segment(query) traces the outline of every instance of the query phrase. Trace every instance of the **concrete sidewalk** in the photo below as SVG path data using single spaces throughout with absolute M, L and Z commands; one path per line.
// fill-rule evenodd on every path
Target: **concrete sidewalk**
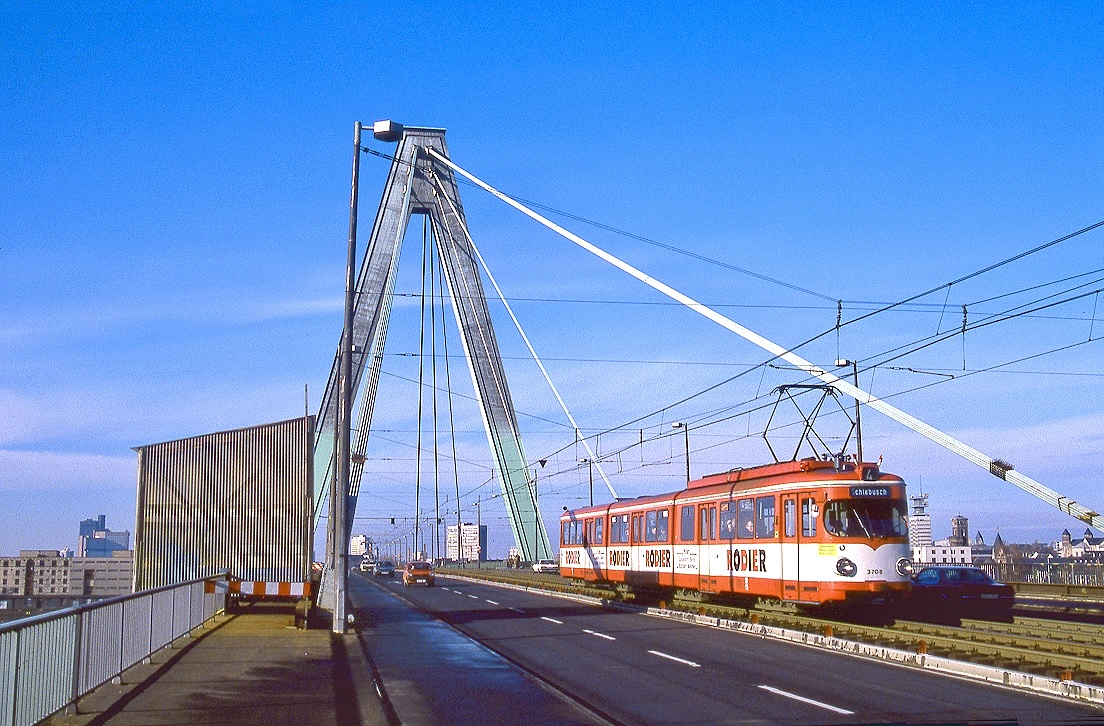
M 136 666 L 123 674 L 121 685 L 108 684 L 81 698 L 77 715 L 58 715 L 46 722 L 58 726 L 97 723 L 124 724 L 203 724 L 220 723 L 273 725 L 288 723 L 334 724 L 388 724 L 387 717 L 374 690 L 370 669 L 355 635 L 335 636 L 327 629 L 298 630 L 295 626 L 292 606 L 258 603 L 244 606 L 239 613 L 221 616 L 155 655 L 150 664 Z

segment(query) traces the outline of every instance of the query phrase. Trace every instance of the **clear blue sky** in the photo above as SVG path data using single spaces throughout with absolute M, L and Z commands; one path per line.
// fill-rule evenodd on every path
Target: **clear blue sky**
M 445 3 L 358 4 L 325 11 L 234 5 L 215 13 L 184 3 L 8 3 L 0 12 L 0 553 L 76 545 L 77 520 L 105 512 L 112 529 L 133 529 L 135 457 L 130 447 L 301 415 L 305 383 L 316 407 L 340 332 L 352 125 L 382 119 L 446 128 L 454 160 L 508 192 L 817 292 L 812 296 L 560 217 L 566 226 L 783 345 L 794 345 L 835 326 L 837 298 L 848 321 L 875 303 L 902 299 L 1104 219 L 1104 12 L 1097 4 L 989 6 L 978 4 L 743 4 L 703 9 L 666 4 Z M 765 359 L 761 351 L 661 298 L 468 186 L 463 199 L 475 237 L 584 430 L 606 430 L 663 408 Z M 1104 309 L 1091 296 L 946 341 L 864 373 L 862 384 L 883 397 L 937 381 L 947 382 L 890 398 L 893 403 L 1091 507 L 1104 508 L 1104 354 Z M 923 299 L 922 304 L 844 327 L 800 351 L 823 366 L 840 356 L 881 363 L 885 351 L 961 325 L 963 303 L 974 320 L 1066 290 L 1065 298 L 1101 287 L 1104 228 Z M 683 474 L 681 439 L 666 436 L 674 419 L 716 423 L 690 429 L 694 475 L 767 461 L 764 410 L 718 422 L 797 373 L 763 369 L 602 439 L 603 453 L 647 439 L 607 465 L 622 496 L 674 489 Z M 864 418 L 866 454 L 931 494 L 934 532 L 946 536 L 952 515 L 963 513 L 988 539 L 1051 540 L 1081 525 L 870 411 Z M 416 387 L 418 304 L 405 296 L 396 309 L 360 516 L 412 518 Z M 491 305 L 531 460 L 557 453 L 537 480 L 546 520 L 587 497 L 587 476 L 567 425 L 499 305 Z M 457 403 L 462 506 L 468 520 L 476 497 L 494 495 L 478 413 Z M 388 166 L 378 157 L 364 156 L 361 213 L 370 222 Z M 398 292 L 419 291 L 419 228 L 409 235 Z M 508 545 L 499 499 L 482 505 L 497 555 Z M 961 374 L 1077 343 L 1082 344 L 991 372 Z M 355 528 L 383 539 L 402 532 L 365 519 Z M 452 360 L 456 391 L 471 390 L 464 364 Z M 454 493 L 451 467 L 442 465 L 440 489 Z M 1077 280 L 988 300 L 1078 274 Z

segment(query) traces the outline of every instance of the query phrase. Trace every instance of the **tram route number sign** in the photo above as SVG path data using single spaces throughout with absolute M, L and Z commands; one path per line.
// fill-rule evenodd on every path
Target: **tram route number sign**
M 891 496 L 890 488 L 886 486 L 854 486 L 850 487 L 850 498 L 886 498 Z

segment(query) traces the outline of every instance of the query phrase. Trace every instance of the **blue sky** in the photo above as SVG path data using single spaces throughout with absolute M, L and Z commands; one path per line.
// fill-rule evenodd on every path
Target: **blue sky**
M 8 4 L 0 12 L 0 472 L 0 552 L 76 545 L 77 520 L 104 512 L 112 529 L 133 529 L 135 446 L 301 415 L 305 383 L 316 406 L 340 332 L 352 125 L 384 118 L 446 129 L 456 162 L 509 193 L 814 291 L 809 295 L 564 218 L 556 221 L 781 344 L 795 345 L 835 326 L 837 298 L 848 321 L 875 303 L 901 300 L 1103 219 L 1104 12 L 1094 5 L 928 3 L 915 6 L 735 4 L 705 9 L 658 4 L 449 3 L 309 9 L 232 5 L 216 12 L 195 4 Z M 668 406 L 766 358 L 760 350 L 679 308 L 469 186 L 461 190 L 474 237 L 584 430 L 601 432 Z M 1093 296 L 974 331 L 865 372 L 861 383 L 895 404 L 1095 509 L 1102 507 L 1104 368 L 1104 310 Z M 823 366 L 842 356 L 874 364 L 883 352 L 960 325 L 962 304 L 980 318 L 1067 289 L 1066 297 L 1100 288 L 1104 230 L 1096 230 L 922 300 L 921 304 L 846 326 L 799 351 Z M 798 374 L 768 367 L 603 438 L 621 495 L 673 490 L 683 476 L 682 445 L 669 423 L 689 419 L 694 475 L 767 461 L 764 410 L 718 421 Z M 966 514 L 988 539 L 1047 540 L 1085 527 L 870 411 L 864 418 L 864 449 L 931 495 L 934 531 L 946 535 L 951 515 Z M 412 516 L 417 390 L 417 299 L 403 296 L 396 307 L 360 516 L 399 517 L 396 529 L 365 518 L 356 528 L 382 539 L 398 535 Z M 491 304 L 530 460 L 556 455 L 537 479 L 546 520 L 587 497 L 587 474 L 565 421 L 500 306 Z M 477 411 L 457 404 L 463 516 L 474 520 L 474 498 L 494 496 Z M 386 175 L 386 161 L 362 158 L 362 218 L 371 219 Z M 416 295 L 421 282 L 417 222 L 405 248 L 398 293 Z M 492 527 L 492 554 L 508 545 L 499 499 L 481 506 Z M 452 360 L 456 392 L 471 391 L 464 364 Z M 967 372 L 1042 353 L 1033 360 L 963 377 Z M 440 489 L 455 492 L 451 468 L 442 468 Z M 1077 280 L 1018 293 L 1079 274 Z

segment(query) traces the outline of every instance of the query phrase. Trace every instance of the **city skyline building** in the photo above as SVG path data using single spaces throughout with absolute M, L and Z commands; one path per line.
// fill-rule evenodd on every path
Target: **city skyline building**
M 79 525 L 77 557 L 88 557 L 111 558 L 115 552 L 130 550 L 130 531 L 112 531 L 107 529 L 105 515 L 101 513 L 98 517 L 82 520 Z
M 456 524 L 448 526 L 446 532 L 446 558 L 455 561 L 487 561 L 487 526 L 468 523 L 464 523 L 461 531 Z

